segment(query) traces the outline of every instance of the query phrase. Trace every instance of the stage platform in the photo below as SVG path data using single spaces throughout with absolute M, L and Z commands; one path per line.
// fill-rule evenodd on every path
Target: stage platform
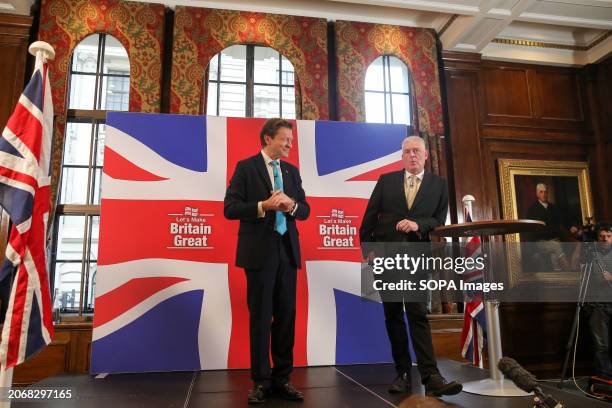
M 61 376 L 50 377 L 32 386 L 37 388 L 52 387 L 66 387 L 72 390 L 73 398 L 65 400 L 26 402 L 13 402 L 11 407 L 104 408 L 194 408 L 211 407 L 218 408 L 247 406 L 247 393 L 251 385 L 249 370 L 223 370 L 215 371 L 109 375 L 104 378 L 96 378 L 87 375 Z M 300 407 L 304 408 L 347 407 L 369 408 L 398 406 L 408 395 L 392 395 L 387 392 L 387 387 L 394 377 L 394 370 L 391 364 L 296 368 L 292 376 L 292 383 L 306 395 L 304 402 L 291 402 L 273 398 L 267 401 L 262 407 Z M 442 398 L 445 402 L 452 403 L 456 406 L 470 408 L 531 408 L 531 397 L 511 398 L 478 396 L 463 392 L 457 395 Z M 468 365 L 445 359 L 439 361 L 439 368 L 445 377 L 463 382 L 488 378 L 488 372 Z M 566 408 L 576 407 L 611 408 L 612 404 L 603 403 L 549 386 L 543 385 L 547 391 L 563 403 Z M 413 394 L 424 394 L 424 389 L 420 384 L 417 369 L 412 367 Z

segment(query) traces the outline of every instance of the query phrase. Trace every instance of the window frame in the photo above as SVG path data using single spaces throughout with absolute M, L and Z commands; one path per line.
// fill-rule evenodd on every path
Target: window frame
M 121 44 L 127 55 L 130 66 L 130 74 L 104 73 L 104 59 L 106 47 L 106 38 L 113 35 L 99 32 L 86 37 L 76 45 L 71 56 L 66 99 L 66 113 L 65 138 L 62 150 L 62 160 L 60 164 L 56 211 L 53 221 L 50 260 L 50 284 L 55 308 L 57 300 L 55 296 L 56 291 L 55 282 L 58 265 L 68 263 L 81 264 L 78 305 L 74 308 L 59 309 L 62 316 L 77 316 L 75 320 L 91 320 L 95 308 L 86 306 L 94 303 L 94 293 L 90 285 L 91 266 L 95 265 L 97 270 L 98 257 L 92 258 L 92 251 L 94 218 L 100 216 L 100 204 L 96 204 L 96 187 L 101 186 L 102 172 L 103 163 L 98 163 L 98 148 L 104 148 L 103 144 L 99 146 L 100 127 L 105 125 L 106 113 L 114 110 L 101 109 L 103 100 L 105 78 L 128 78 L 128 111 L 129 107 L 131 75 L 131 65 L 126 48 L 113 36 Z M 58 259 L 60 220 L 65 216 L 84 216 L 81 255 L 81 259 Z M 65 164 L 66 134 L 71 123 L 91 124 L 88 164 Z M 84 204 L 70 204 L 62 203 L 62 194 L 64 178 L 64 171 L 68 168 L 77 168 L 88 169 L 87 186 L 87 191 Z M 74 74 L 95 76 L 93 109 L 79 109 L 69 108 L 71 103 L 71 86 Z M 92 35 L 98 35 L 96 72 L 85 72 L 74 69 L 73 59 L 80 43 Z
M 416 117 L 415 113 L 416 103 L 414 99 L 412 80 L 412 76 L 408 64 L 396 56 L 391 54 L 383 54 L 372 61 L 366 70 L 365 76 L 373 63 L 382 57 L 383 85 L 383 91 L 377 90 L 367 89 L 364 82 L 364 107 L 367 115 L 366 96 L 368 93 L 383 94 L 385 124 L 394 124 L 393 119 L 393 95 L 401 95 L 408 96 L 410 111 L 410 124 L 406 124 L 410 134 L 415 130 Z M 406 67 L 407 77 L 407 92 L 393 91 L 393 83 L 391 73 L 391 58 L 395 58 Z M 389 102 L 389 107 L 386 106 Z
M 254 117 L 255 99 L 254 90 L 256 86 L 278 87 L 279 105 L 279 117 L 283 118 L 283 105 L 282 96 L 284 88 L 294 88 L 295 119 L 298 119 L 298 112 L 295 95 L 297 95 L 295 69 L 292 71 L 283 71 L 283 58 L 294 67 L 290 60 L 277 50 L 271 47 L 257 44 L 234 44 L 220 51 L 212 57 L 206 69 L 205 74 L 204 98 L 206 102 L 203 110 L 203 114 L 208 114 L 208 110 L 209 96 L 208 91 L 210 83 L 216 84 L 216 110 L 214 114 L 218 117 L 220 110 L 221 84 L 245 85 L 245 117 L 250 118 Z M 222 52 L 226 49 L 235 46 L 242 46 L 246 47 L 246 75 L 245 82 L 239 81 L 235 81 L 221 80 L 221 70 L 222 72 L 221 60 Z M 266 48 L 270 48 L 279 54 L 278 64 L 278 83 L 276 84 L 257 82 L 254 81 L 255 69 L 255 47 Z M 215 58 L 217 61 L 217 72 L 216 79 L 210 79 L 210 65 Z M 287 85 L 283 84 L 283 73 L 293 72 L 293 85 Z

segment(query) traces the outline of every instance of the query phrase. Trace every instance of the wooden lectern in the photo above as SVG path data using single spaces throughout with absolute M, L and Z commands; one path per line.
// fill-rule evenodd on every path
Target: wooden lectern
M 463 384 L 463 391 L 475 394 L 493 396 L 525 396 L 529 394 L 521 390 L 512 382 L 504 378 L 497 365 L 502 356 L 501 340 L 498 307 L 500 302 L 484 300 L 488 341 L 488 353 L 490 369 L 490 378 L 483 380 L 470 382 Z M 545 222 L 531 220 L 496 220 L 492 221 L 483 221 L 441 226 L 431 232 L 431 236 L 456 238 L 465 237 L 480 236 L 482 249 L 482 255 L 491 261 L 489 244 L 491 236 L 512 234 L 517 233 L 535 232 L 544 228 Z

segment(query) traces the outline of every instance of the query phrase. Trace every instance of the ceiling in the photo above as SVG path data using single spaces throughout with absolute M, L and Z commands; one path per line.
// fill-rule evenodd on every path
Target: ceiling
M 452 1 L 430 0 L 221 0 L 214 1 L 197 0 L 159 0 L 146 2 L 163 3 L 170 7 L 185 5 L 200 7 L 255 11 L 325 18 L 329 20 L 348 20 L 432 28 L 438 32 L 445 50 L 479 53 L 485 59 L 490 59 L 556 65 L 580 66 L 599 61 L 612 53 L 612 0 L 470 0 Z M 6 9 L 6 5 L 12 5 L 15 10 L 28 10 L 33 0 L 0 0 L 0 12 L 19 12 Z
M 34 0 L 0 0 L 0 13 L 6 13 L 26 15 L 30 15 L 30 9 L 34 2 Z

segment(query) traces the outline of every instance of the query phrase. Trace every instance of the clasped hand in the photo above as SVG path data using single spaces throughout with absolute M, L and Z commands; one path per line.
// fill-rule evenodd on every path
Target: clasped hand
M 294 206 L 294 201 L 280 190 L 276 190 L 271 192 L 271 196 L 266 200 L 262 202 L 262 209 L 265 211 L 277 211 L 288 212 L 292 210 Z
M 405 233 L 408 233 L 412 231 L 416 232 L 420 229 L 417 223 L 413 221 L 406 219 L 404 219 L 399 221 L 396 225 L 396 230 L 401 231 Z

